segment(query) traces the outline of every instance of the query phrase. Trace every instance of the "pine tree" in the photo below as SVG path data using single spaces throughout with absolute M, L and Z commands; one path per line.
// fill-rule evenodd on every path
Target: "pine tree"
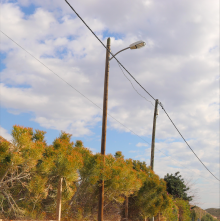
M 181 175 L 177 175 L 181 172 L 177 172 L 173 175 L 174 174 L 167 174 L 164 178 L 167 184 L 167 192 L 173 196 L 175 198 L 179 198 L 185 200 L 190 201 L 192 200 L 192 196 L 187 196 L 187 191 L 189 190 L 189 186 L 188 189 L 186 186 L 183 178 L 181 178 Z

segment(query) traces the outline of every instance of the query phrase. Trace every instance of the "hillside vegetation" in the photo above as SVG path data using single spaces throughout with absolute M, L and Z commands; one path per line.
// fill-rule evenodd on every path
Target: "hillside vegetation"
M 205 210 L 202 209 L 202 208 L 195 206 L 197 207 L 191 206 L 195 212 L 194 220 L 201 219 L 199 220 L 206 221 L 206 220 L 210 221 L 215 220 L 213 221 L 217 220 L 214 215 Z
M 216 208 L 209 208 L 205 210 L 207 211 L 207 212 L 216 217 L 218 217 L 219 221 L 220 219 L 220 209 Z

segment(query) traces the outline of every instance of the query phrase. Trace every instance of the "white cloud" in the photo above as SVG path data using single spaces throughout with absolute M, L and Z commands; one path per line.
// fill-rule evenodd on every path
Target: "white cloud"
M 8 132 L 7 130 L 0 126 L 0 136 L 1 136 L 7 140 L 10 141 L 12 141 L 12 137 Z
M 146 143 L 140 143 L 140 142 L 135 145 L 138 147 L 143 147 L 146 146 L 144 147 L 150 146 Z
M 77 2 L 70 0 L 70 2 L 101 39 L 106 43 L 106 36 L 115 33 L 120 39 L 111 38 L 112 49 L 113 53 L 140 39 L 145 40 L 147 44 L 145 48 L 138 50 L 128 50 L 116 56 L 134 76 L 154 97 L 159 99 L 183 135 L 203 162 L 207 165 L 214 174 L 218 174 L 218 158 L 219 136 L 218 132 L 219 110 L 219 89 L 218 85 L 219 75 L 219 20 L 218 3 L 213 0 L 177 1 L 171 0 L 165 1 L 119 1 L 113 0 L 106 8 L 106 2 L 98 0 L 91 1 L 85 0 Z M 16 4 L 5 1 L 1 7 L 1 29 L 74 87 L 94 101 L 98 106 L 102 107 L 105 57 L 105 50 L 70 9 L 64 1 L 20 0 Z M 1 73 L 1 104 L 11 112 L 17 113 L 32 112 L 35 120 L 43 127 L 66 131 L 76 136 L 93 135 L 92 128 L 100 122 L 102 112 L 34 59 L 1 34 L 1 52 L 7 53 L 4 61 L 6 68 Z M 110 64 L 109 91 L 109 113 L 140 136 L 151 138 L 153 118 L 153 106 L 138 95 L 121 72 L 116 62 L 112 60 Z M 159 107 L 160 111 L 157 121 L 156 137 L 157 141 L 156 147 L 172 157 L 168 157 L 157 151 L 155 155 L 155 170 L 162 176 L 168 172 L 176 172 L 179 168 L 184 175 L 201 175 L 211 179 L 208 174 L 183 142 L 164 112 Z M 18 6 L 26 6 L 32 3 L 40 7 L 33 14 L 27 17 Z M 109 128 L 116 130 L 131 132 L 109 117 Z M 148 99 L 154 102 L 139 86 L 134 83 L 135 88 Z M 143 155 L 137 154 L 144 159 L 149 159 L 149 149 L 143 151 Z M 147 144 L 138 143 L 139 147 Z M 212 185 L 210 181 L 205 188 Z M 105 30 L 109 33 L 104 36 Z M 178 160 L 173 162 L 171 158 Z
M 136 153 L 140 151 L 136 151 L 132 150 L 128 152 L 132 153 Z

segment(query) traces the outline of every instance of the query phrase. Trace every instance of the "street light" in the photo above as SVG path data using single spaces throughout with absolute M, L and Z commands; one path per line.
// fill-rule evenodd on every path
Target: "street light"
M 158 114 L 159 116 L 158 107 L 157 109 L 159 100 L 157 98 L 155 101 L 155 108 L 154 112 L 153 127 L 152 135 L 151 152 L 151 160 L 150 165 L 152 170 L 154 170 L 154 157 L 155 141 L 156 123 L 156 119 Z M 143 41 L 142 40 L 135 42 L 130 45 L 130 46 L 123 49 L 119 51 L 108 60 L 108 62 L 106 59 L 106 63 L 108 66 L 110 60 L 115 57 L 115 56 L 121 52 L 126 50 L 130 48 L 131 49 L 139 49 L 145 46 L 147 44 Z M 127 220 L 128 218 L 128 199 L 126 196 L 126 201 L 125 206 L 126 204 L 125 212 Z M 106 111 L 106 123 L 107 121 L 107 109 Z M 149 220 L 154 221 L 154 217 L 153 217 Z M 104 185 L 103 187 L 103 198 L 104 196 Z M 109 41 L 109 50 L 110 48 L 110 39 Z M 109 65 L 107 68 L 107 72 L 109 69 Z M 105 99 L 107 103 L 107 96 Z M 99 219 L 99 221 L 102 221 L 102 219 Z M 104 113 L 103 111 L 103 115 L 104 117 Z M 108 84 L 107 87 L 105 88 L 108 88 Z M 104 203 L 104 198 L 103 201 Z M 146 216 L 145 219 L 146 221 Z
M 108 60 L 110 60 L 114 57 L 121 52 L 130 48 L 131 49 L 139 49 L 145 46 L 147 44 L 143 41 L 142 40 L 135 42 L 130 45 L 130 46 L 123 49 L 119 51 Z
M 146 45 L 144 41 L 138 41 L 132 44 L 128 47 L 121 50 L 114 55 L 113 56 L 110 60 L 109 58 L 111 49 L 110 48 L 110 38 L 108 38 L 107 41 L 106 59 L 105 70 L 104 88 L 103 103 L 103 108 L 102 127 L 101 147 L 101 153 L 103 156 L 103 163 L 105 163 L 105 158 L 106 140 L 107 120 L 108 97 L 108 91 L 109 71 L 109 61 L 119 53 L 127 49 L 138 49 Z M 98 217 L 98 221 L 103 221 L 104 198 L 104 180 L 100 180 L 99 195 Z

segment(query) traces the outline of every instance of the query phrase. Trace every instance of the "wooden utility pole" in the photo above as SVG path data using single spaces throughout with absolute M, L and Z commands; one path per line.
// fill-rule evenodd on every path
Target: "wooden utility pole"
M 109 72 L 109 64 L 110 46 L 110 38 L 108 38 L 107 41 L 107 46 L 108 50 L 106 50 L 106 56 L 105 73 L 104 86 L 103 105 L 103 112 L 102 125 L 102 129 L 101 148 L 101 153 L 103 156 L 104 166 L 105 162 L 105 158 L 106 142 L 106 138 L 107 120 L 107 116 L 108 98 L 108 90 Z M 103 221 L 103 217 L 104 199 L 104 180 L 101 180 L 100 183 L 101 184 L 99 188 L 99 200 L 98 217 L 98 221 Z
M 153 121 L 153 126 L 152 135 L 151 150 L 151 160 L 150 165 L 152 170 L 154 170 L 154 157 L 155 141 L 156 125 L 156 120 L 158 113 L 158 99 L 156 99 L 155 102 L 154 116 Z
M 63 179 L 62 176 L 59 180 L 58 189 L 57 197 L 57 201 L 56 216 L 56 220 L 60 221 L 61 219 L 61 206 L 62 192 L 62 183 Z
M 154 155 L 155 145 L 155 141 L 156 125 L 156 120 L 158 113 L 158 99 L 156 99 L 155 102 L 154 116 L 153 121 L 152 139 L 151 146 L 151 163 L 150 161 L 151 170 L 154 170 Z M 153 217 L 149 220 L 154 221 L 154 217 Z
M 128 196 L 126 196 L 125 201 L 125 220 L 128 221 Z

